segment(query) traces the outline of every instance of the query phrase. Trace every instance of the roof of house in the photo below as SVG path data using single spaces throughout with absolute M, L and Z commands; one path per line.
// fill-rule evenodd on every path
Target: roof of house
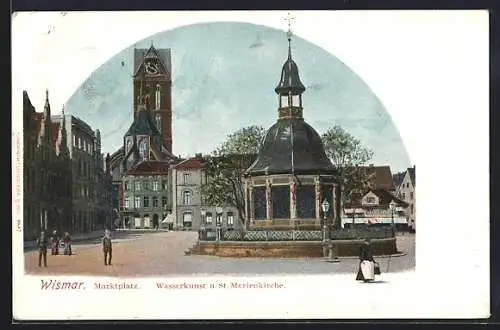
M 377 190 L 380 189 L 392 189 L 393 185 L 393 178 L 390 167 L 386 165 L 382 166 L 375 166 L 369 165 L 371 166 L 365 166 L 359 167 L 365 170 L 367 175 L 371 177 L 370 180 L 373 189 Z
M 388 191 L 389 190 L 383 189 L 374 189 L 369 191 L 373 192 L 379 199 L 379 204 L 382 205 L 387 205 L 393 200 L 398 204 L 405 206 L 408 204 L 404 201 L 398 198 Z
M 142 175 L 147 174 L 145 175 L 160 174 L 167 174 L 169 169 L 171 165 L 169 162 L 163 161 L 157 161 L 149 160 L 147 161 L 141 161 L 131 168 L 124 174 L 129 175 Z
M 390 190 L 384 189 L 370 189 L 364 194 L 363 194 L 361 198 L 359 198 L 354 201 L 345 204 L 345 208 L 360 207 L 362 204 L 362 198 L 371 192 L 375 194 L 379 199 L 379 205 L 385 206 L 389 205 L 392 200 L 399 205 L 402 206 L 406 207 L 408 204 L 404 201 L 398 198 L 389 191 Z
M 395 188 L 399 187 L 403 180 L 404 180 L 404 175 L 405 177 L 406 172 L 400 172 L 393 174 L 393 187 Z
M 191 169 L 200 169 L 201 167 L 201 160 L 198 158 L 191 158 L 182 161 L 174 166 L 175 169 L 182 169 L 186 170 Z

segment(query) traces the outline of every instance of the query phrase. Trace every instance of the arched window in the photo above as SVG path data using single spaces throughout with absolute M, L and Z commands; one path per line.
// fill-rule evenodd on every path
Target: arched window
M 192 195 L 190 190 L 185 190 L 183 193 L 183 204 L 186 205 L 190 205 L 192 201 Z
M 148 158 L 149 153 L 148 146 L 146 141 L 142 141 L 139 146 L 139 151 L 140 155 L 143 160 L 147 160 Z
M 160 85 L 158 84 L 156 85 L 155 98 L 155 109 L 160 109 L 161 105 L 161 96 Z

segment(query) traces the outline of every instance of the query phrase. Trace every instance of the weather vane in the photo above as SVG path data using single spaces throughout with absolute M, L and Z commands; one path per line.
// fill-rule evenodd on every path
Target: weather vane
M 288 29 L 287 34 L 288 38 L 291 38 L 292 34 L 291 26 L 292 20 L 296 19 L 295 18 L 291 16 L 290 12 L 288 12 L 287 16 L 284 20 L 288 22 Z

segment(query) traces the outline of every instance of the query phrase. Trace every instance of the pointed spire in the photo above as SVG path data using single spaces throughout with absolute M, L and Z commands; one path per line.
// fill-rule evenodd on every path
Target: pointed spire
M 285 19 L 288 23 L 287 37 L 288 41 L 288 59 L 292 59 L 291 44 L 292 37 L 293 35 L 291 27 L 291 21 L 294 20 L 294 19 L 289 12 L 287 15 L 287 18 Z
M 58 154 L 59 156 L 63 155 L 69 157 L 69 148 L 67 144 L 67 132 L 66 128 L 65 111 L 64 105 L 63 104 L 62 111 L 62 117 L 59 131 L 58 142 Z
M 300 80 L 299 71 L 297 65 L 292 58 L 291 45 L 292 33 L 291 26 L 291 22 L 293 19 L 288 13 L 288 17 L 284 20 L 288 20 L 288 29 L 287 33 L 288 45 L 288 58 L 284 64 L 282 68 L 282 72 L 280 81 L 275 89 L 276 93 L 283 96 L 288 96 L 291 90 L 292 95 L 298 95 L 302 94 L 305 90 L 305 88 Z
M 46 94 L 45 103 L 42 121 L 39 136 L 39 144 L 41 144 L 45 143 L 49 146 L 52 142 L 51 125 L 51 115 L 49 98 L 48 89 L 46 89 Z
M 63 104 L 62 109 L 62 121 L 61 128 L 65 130 L 66 130 L 65 123 L 65 107 Z
M 44 110 L 44 114 L 49 117 L 50 117 L 50 110 L 49 93 L 47 88 L 46 90 L 46 94 Z

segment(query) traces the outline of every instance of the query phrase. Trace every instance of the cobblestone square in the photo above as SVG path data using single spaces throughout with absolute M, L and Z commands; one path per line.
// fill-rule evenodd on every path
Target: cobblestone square
M 46 275 L 70 275 L 132 277 L 150 277 L 212 275 L 243 275 L 304 274 L 356 273 L 359 261 L 355 258 L 341 258 L 340 263 L 328 263 L 321 259 L 288 259 L 226 258 L 207 256 L 187 255 L 183 253 L 194 244 L 198 234 L 194 232 L 171 231 L 169 232 L 145 233 L 125 236 L 113 240 L 113 257 L 111 266 L 105 266 L 102 246 L 97 240 L 83 244 L 77 244 L 73 246 L 74 255 L 70 256 L 59 255 L 53 256 L 48 253 L 48 268 L 38 268 L 38 253 L 35 251 L 25 252 L 25 269 L 27 274 Z M 415 236 L 411 234 L 398 235 L 397 242 L 398 250 L 403 252 L 403 256 L 383 257 L 374 258 L 380 263 L 382 272 L 396 272 L 409 270 L 415 267 Z

